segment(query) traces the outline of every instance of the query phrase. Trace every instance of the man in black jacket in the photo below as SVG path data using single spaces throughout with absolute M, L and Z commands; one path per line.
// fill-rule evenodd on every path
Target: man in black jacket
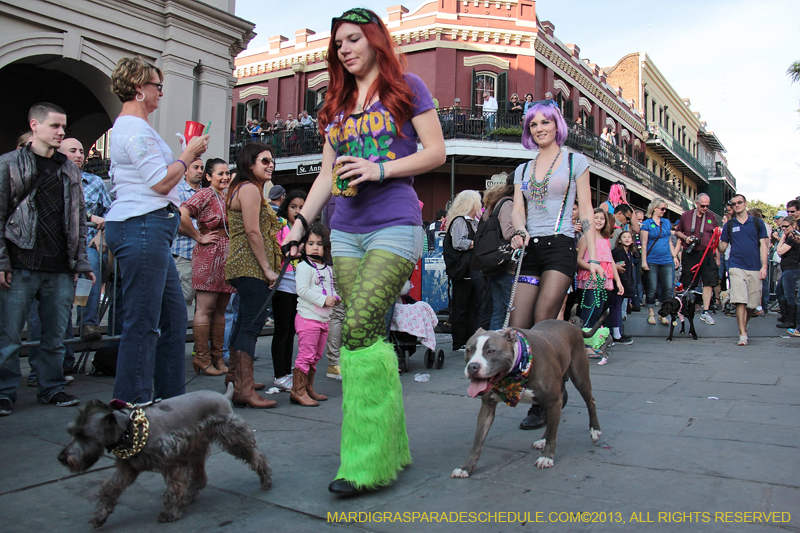
M 65 380 L 62 369 L 64 353 L 63 334 L 71 313 L 75 282 L 81 272 L 94 282 L 95 278 L 86 253 L 86 221 L 80 169 L 64 155 L 58 152 L 66 125 L 66 113 L 51 103 L 39 103 L 30 108 L 28 117 L 32 135 L 31 144 L 0 157 L 0 416 L 9 415 L 17 396 L 17 387 L 21 377 L 19 357 L 22 330 L 35 297 L 39 302 L 39 311 L 44 327 L 36 361 L 31 361 L 37 368 L 39 384 L 37 394 L 40 403 L 67 406 L 78 404 L 81 400 L 64 392 Z

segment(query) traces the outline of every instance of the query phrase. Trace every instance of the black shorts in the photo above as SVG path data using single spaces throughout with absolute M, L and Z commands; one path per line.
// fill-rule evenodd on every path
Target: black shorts
M 717 286 L 719 281 L 719 269 L 713 255 L 710 250 L 709 253 L 704 260 L 695 280 L 695 285 L 698 285 L 701 280 L 704 286 L 713 287 Z M 691 269 L 698 264 L 703 256 L 703 252 L 698 252 L 690 254 L 684 252 L 682 256 L 682 263 L 681 282 L 685 290 L 688 289 L 694 275 Z
M 520 275 L 533 276 L 541 276 L 544 271 L 554 270 L 562 273 L 570 278 L 574 277 L 577 270 L 577 249 L 573 238 L 565 235 L 551 235 L 543 237 L 531 237 L 523 260 Z

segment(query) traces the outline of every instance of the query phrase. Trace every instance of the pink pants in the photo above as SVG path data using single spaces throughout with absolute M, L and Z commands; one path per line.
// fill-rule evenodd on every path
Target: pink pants
M 325 351 L 329 327 L 329 323 L 310 319 L 304 319 L 298 314 L 295 318 L 295 327 L 298 337 L 298 353 L 295 362 L 295 367 L 307 374 L 311 368 L 316 369 L 316 365 Z

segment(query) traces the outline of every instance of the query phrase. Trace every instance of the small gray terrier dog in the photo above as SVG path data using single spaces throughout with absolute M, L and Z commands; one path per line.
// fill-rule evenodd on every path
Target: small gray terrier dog
M 225 395 L 210 391 L 197 391 L 158 402 L 144 408 L 149 427 L 146 443 L 140 451 L 128 459 L 115 458 L 115 474 L 103 483 L 99 493 L 96 513 L 90 522 L 95 529 L 105 523 L 125 489 L 133 483 L 141 471 L 161 472 L 168 487 L 164 496 L 165 510 L 158 515 L 158 522 L 172 522 L 181 519 L 181 509 L 193 501 L 208 482 L 205 467 L 211 444 L 215 442 L 225 451 L 246 463 L 259 476 L 261 489 L 268 490 L 272 486 L 271 469 L 264 454 L 259 451 L 251 428 L 238 416 L 233 413 L 230 400 L 234 388 L 231 383 Z M 74 473 L 81 473 L 93 466 L 106 450 L 112 450 L 130 434 L 131 408 L 116 409 L 98 400 L 91 400 L 67 429 L 72 438 L 58 456 L 58 460 Z

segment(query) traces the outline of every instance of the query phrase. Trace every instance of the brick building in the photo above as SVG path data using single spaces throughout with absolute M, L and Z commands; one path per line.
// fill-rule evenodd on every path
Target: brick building
M 539 20 L 534 0 L 473 1 L 451 0 L 430 0 L 411 12 L 404 6 L 389 7 L 384 21 L 407 59 L 408 70 L 420 76 L 439 103 L 439 115 L 446 141 L 447 163 L 416 180 L 415 187 L 424 204 L 423 217 L 428 219 L 458 191 L 469 188 L 483 190 L 490 176 L 508 171 L 535 155 L 518 144 L 520 116 L 504 112 L 510 95 L 532 93 L 535 100 L 555 98 L 571 126 L 567 146 L 586 154 L 591 161 L 590 174 L 595 203 L 604 202 L 611 184 L 620 180 L 629 188 L 633 205 L 644 207 L 655 194 L 666 198 L 671 212 L 677 215 L 690 205 L 692 195 L 708 185 L 708 178 L 690 176 L 679 181 L 649 165 L 651 148 L 646 118 L 640 108 L 636 84 L 627 89 L 609 79 L 605 71 L 581 57 L 578 45 L 562 43 L 555 35 L 554 23 Z M 237 56 L 231 127 L 237 137 L 231 151 L 233 159 L 241 143 L 251 140 L 243 131 L 247 119 L 264 117 L 271 123 L 275 113 L 295 115 L 305 109 L 312 113 L 323 104 L 328 81 L 325 58 L 330 32 L 316 32 L 305 28 L 294 31 L 294 43 L 282 35 L 271 36 L 269 47 L 246 51 Z M 278 153 L 275 182 L 307 188 L 316 174 L 305 173 L 321 161 L 321 137 L 311 132 L 284 132 L 261 139 L 275 144 Z M 483 92 L 493 94 L 500 106 L 496 124 L 487 124 L 481 113 Z M 695 144 L 700 124 L 689 111 L 680 124 L 688 124 Z M 615 133 L 615 146 L 598 137 L 604 126 Z M 450 107 L 456 97 L 461 100 L 460 120 L 455 120 Z M 655 159 L 662 168 L 671 168 L 666 155 Z

